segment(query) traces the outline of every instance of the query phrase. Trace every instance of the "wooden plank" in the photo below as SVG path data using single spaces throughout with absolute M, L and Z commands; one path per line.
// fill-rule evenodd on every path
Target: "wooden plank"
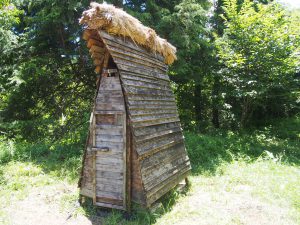
M 153 139 L 165 136 L 166 135 L 172 134 L 179 133 L 182 135 L 182 131 L 181 127 L 176 127 L 171 129 L 159 131 L 154 133 L 149 133 L 149 135 L 137 136 L 135 138 L 136 143 L 141 142 L 142 142 Z
M 170 86 L 154 84 L 150 83 L 147 83 L 143 81 L 135 81 L 127 80 L 123 79 L 123 85 L 125 85 L 129 87 L 138 87 L 153 90 L 159 90 L 168 91 L 169 93 L 173 93 Z
M 97 193 L 102 192 L 100 191 L 113 192 L 122 193 L 123 186 L 121 185 L 109 184 L 97 183 Z
M 138 160 L 138 156 L 134 145 L 132 145 L 132 156 L 131 160 L 132 170 L 132 187 L 131 185 L 132 193 L 132 201 L 136 202 L 140 204 L 146 204 L 145 194 L 144 189 L 142 183 L 141 170 L 140 163 Z
M 85 29 L 83 33 L 82 38 L 87 41 L 88 40 L 90 39 L 88 38 L 93 38 L 98 36 L 98 34 L 95 30 L 89 29 Z
M 116 57 L 114 57 L 114 61 L 118 66 L 118 68 L 120 68 L 119 65 L 123 65 L 136 68 L 136 69 L 148 71 L 152 73 L 163 74 L 166 76 L 164 77 L 169 77 L 166 75 L 166 71 L 156 67 L 152 67 L 147 65 L 145 65 L 132 61 L 128 61 L 128 60 Z
M 177 117 L 169 117 L 171 118 L 155 119 L 147 121 L 137 122 L 133 122 L 133 125 L 131 125 L 135 128 L 138 128 L 148 126 L 153 126 L 155 125 L 167 123 L 180 122 L 179 118 Z
M 166 118 L 168 119 L 171 118 L 178 118 L 177 115 L 178 114 L 156 114 L 152 115 L 148 115 L 142 116 L 143 115 L 134 116 L 130 116 L 132 122 L 135 123 L 142 123 L 150 121 L 153 121 L 162 120 Z
M 118 125 L 104 124 L 100 124 L 102 125 L 96 125 L 96 129 L 120 129 L 118 128 L 122 129 L 122 126 Z
M 139 151 L 139 155 L 138 158 L 140 161 L 152 156 L 154 154 L 158 152 L 171 147 L 180 143 L 183 143 L 184 140 L 182 139 L 178 139 L 180 140 L 173 140 L 167 143 L 151 149 L 149 149 L 146 151 Z M 139 148 L 138 150 L 140 150 Z
M 178 157 L 178 158 L 184 156 L 185 158 L 186 154 L 185 147 L 183 143 L 180 143 L 175 145 L 158 152 L 150 157 L 141 161 L 141 165 L 142 169 L 140 170 L 144 171 L 149 170 L 153 168 L 158 167 Z
M 167 69 L 158 65 L 153 65 L 152 63 L 148 63 L 146 60 L 142 60 L 138 58 L 133 58 L 127 55 L 121 54 L 118 53 L 120 52 L 112 51 L 111 46 L 109 46 L 111 54 L 112 54 L 114 60 L 118 65 L 118 63 L 129 64 L 129 63 L 134 64 L 140 66 L 146 67 L 146 68 L 155 70 L 156 71 L 160 71 L 164 73 L 168 72 L 167 71 Z
M 98 135 L 100 134 L 96 133 L 96 142 L 107 142 L 105 141 L 116 143 L 123 143 L 124 141 L 123 136 L 121 135 L 116 135 L 104 134 Z
M 110 157 L 104 158 L 101 156 L 104 154 L 100 155 L 102 154 L 98 155 L 97 154 L 96 160 L 96 164 L 104 164 L 108 165 L 121 164 L 125 163 L 123 159 L 124 158 L 118 158 L 112 157 L 108 158 Z
M 159 62 L 163 62 L 164 60 L 163 56 L 159 55 L 161 54 L 156 54 L 150 53 L 150 51 L 145 49 L 140 46 L 139 46 L 134 43 L 129 39 L 125 37 L 120 38 L 116 36 L 110 35 L 104 31 L 103 30 L 99 30 L 98 33 L 102 38 L 104 42 L 108 45 L 121 46 L 126 47 L 126 51 L 130 51 L 129 49 L 133 50 L 137 52 L 143 53 L 144 55 L 154 59 L 155 60 L 156 60 Z
M 91 198 L 93 198 L 94 192 L 92 190 L 85 187 L 80 187 L 80 195 L 85 196 Z
M 136 146 L 138 150 L 138 153 L 142 153 L 152 149 L 160 147 L 172 142 L 173 141 L 183 140 L 183 136 L 181 132 L 177 132 L 175 133 L 171 133 L 167 135 L 162 136 L 155 139 L 155 141 L 154 141 L 151 139 L 136 143 Z
M 109 97 L 106 95 L 99 95 L 97 98 L 97 102 L 102 103 L 117 103 L 122 104 L 124 100 L 123 99 L 120 95 L 120 97 L 115 97 L 113 96 Z
M 173 177 L 169 182 L 164 184 L 164 186 L 160 187 L 161 188 L 155 191 L 157 192 L 153 192 L 151 195 L 147 193 L 147 205 L 148 207 L 154 202 L 169 191 L 173 188 L 182 180 L 186 177 L 187 177 L 190 171 L 188 168 L 186 171 L 184 171 L 176 176 Z
M 121 200 L 119 200 L 111 198 L 100 197 L 96 197 L 98 203 L 102 202 L 103 203 L 117 205 L 121 206 L 123 205 L 123 201 Z
M 122 143 L 116 143 L 105 141 L 97 141 L 96 143 L 96 147 L 102 148 L 103 147 L 107 147 L 111 149 L 111 151 L 121 151 L 121 148 L 122 150 L 124 144 Z
M 140 87 L 124 85 L 125 86 L 123 86 L 126 92 L 127 93 L 131 94 L 146 95 L 169 95 L 169 97 L 172 93 L 172 91 L 170 90 L 164 90 L 148 88 L 144 87 Z
M 165 85 L 161 83 L 155 83 L 146 81 L 138 80 L 122 79 L 123 84 L 130 85 L 128 86 L 144 87 L 159 90 L 166 90 L 171 91 L 171 88 L 169 84 L 167 85 Z
M 106 171 L 105 171 L 97 171 L 97 178 L 103 179 L 101 178 L 112 179 L 123 179 L 124 175 L 123 172 Z
M 117 62 L 118 68 L 119 68 L 121 77 L 122 77 L 122 72 L 125 71 L 126 73 L 129 72 L 134 72 L 134 73 L 149 77 L 154 77 L 152 78 L 160 79 L 166 81 L 170 81 L 169 77 L 166 74 L 162 73 L 159 71 L 150 70 L 146 68 L 139 66 L 138 66 L 131 64 L 126 64 L 119 62 Z
M 97 58 L 93 60 L 93 64 L 97 66 L 100 66 L 100 68 L 103 62 L 103 58 Z
M 91 55 L 91 58 L 94 59 L 102 59 L 104 56 L 104 54 L 102 53 L 93 52 Z
M 114 159 L 124 159 L 121 157 L 123 157 L 121 152 L 119 150 L 119 152 L 115 149 L 111 148 L 111 151 L 107 152 L 96 152 L 97 157 L 100 157 L 104 160 L 113 158 Z
M 164 70 L 166 71 L 168 68 L 168 66 L 163 62 L 159 60 L 154 59 L 152 56 L 148 56 L 140 52 L 131 49 L 126 46 L 122 46 L 122 45 L 111 42 L 106 40 L 109 50 L 113 56 L 117 55 L 116 56 L 133 60 L 138 60 L 142 59 L 147 63 L 154 66 L 159 67 Z
M 96 105 L 95 109 L 98 110 L 109 110 L 107 111 L 118 110 L 116 111 L 124 110 L 124 105 L 120 104 L 106 103 L 101 103 L 97 102 Z
M 113 167 L 113 165 L 108 165 L 96 164 L 96 169 L 98 173 L 98 170 L 104 171 L 119 172 L 123 172 L 123 168 L 118 168 L 120 167 L 116 168 L 118 167 Z
M 92 157 L 93 161 L 93 168 L 92 172 L 93 184 L 93 203 L 97 202 L 96 201 L 96 165 L 95 160 L 96 156 L 97 155 L 93 154 L 93 159 Z
M 125 210 L 123 206 L 116 205 L 107 203 L 97 202 L 94 204 L 97 206 L 109 208 L 113 208 L 121 210 Z
M 170 102 L 175 102 L 175 100 L 174 96 L 165 96 L 149 95 L 127 95 L 127 99 L 133 101 L 153 101 Z
M 125 195 L 126 203 L 125 207 L 130 213 L 131 209 L 131 185 L 132 181 L 131 168 L 131 160 L 132 142 L 132 135 L 130 123 L 130 120 L 127 114 L 126 117 L 126 162 L 126 168 L 125 191 Z
M 170 177 L 177 173 L 183 169 L 190 166 L 190 162 L 187 156 L 185 158 L 181 157 L 172 162 L 167 163 L 164 165 L 159 167 L 159 168 L 152 170 L 151 169 L 147 171 L 142 171 L 142 175 L 144 184 L 145 190 L 148 191 L 155 187 L 156 185 L 160 185 L 160 183 L 162 183 Z
M 105 49 L 101 47 L 94 45 L 92 46 L 91 47 L 89 51 L 90 54 L 96 53 L 103 54 L 105 51 Z
M 181 166 L 177 173 L 174 173 L 166 177 L 161 178 L 160 181 L 161 182 L 156 182 L 156 185 L 150 189 L 146 191 L 146 193 L 147 197 L 148 197 L 152 195 L 156 192 L 161 189 L 165 186 L 167 186 L 168 183 L 172 183 L 172 181 L 177 180 L 178 177 L 181 177 L 180 180 L 185 179 L 180 176 L 185 173 L 191 170 L 190 164 L 189 166 L 187 162 L 186 164 L 188 165 L 184 166 Z
M 130 113 L 131 118 L 134 118 L 140 116 L 149 116 L 154 115 L 167 114 L 171 114 L 178 115 L 176 108 L 164 110 L 159 109 L 155 110 L 155 111 L 151 109 L 139 110 L 131 110 Z
M 96 180 L 97 183 L 109 184 L 122 185 L 123 183 L 123 177 L 119 177 L 118 179 L 114 179 L 102 177 L 97 177 Z
M 102 39 L 99 39 L 89 38 L 87 42 L 87 47 L 90 48 L 94 45 L 96 45 L 94 46 L 104 47 L 104 43 L 100 40 Z
M 109 148 L 104 147 L 106 148 L 100 148 L 94 147 L 93 146 L 92 151 L 97 152 L 108 152 L 109 150 Z
M 102 89 L 108 91 L 121 91 L 121 85 L 117 83 L 109 82 L 111 83 L 105 82 L 107 83 L 101 83 L 100 86 L 100 90 Z
M 174 122 L 172 123 L 160 124 L 153 126 L 143 127 L 137 128 L 133 130 L 134 136 L 141 136 L 155 133 L 172 129 L 180 127 L 180 123 L 178 122 Z
M 170 88 L 171 90 L 170 82 L 165 80 L 158 79 L 154 77 L 147 77 L 134 73 L 130 76 L 127 75 L 128 72 L 123 71 L 121 77 L 122 83 L 125 83 L 126 81 L 131 82 L 144 82 L 146 84 L 148 83 L 159 86 L 165 86 Z
M 122 135 L 123 131 L 123 130 L 119 128 L 105 129 L 96 128 L 96 134 L 99 135 Z
M 110 191 L 104 191 L 100 189 L 97 189 L 97 193 L 96 191 L 97 197 L 113 198 L 111 199 L 123 200 L 123 193 Z
M 96 163 L 96 168 L 100 168 L 101 167 L 106 168 L 110 167 L 117 168 L 123 167 L 124 162 L 123 161 L 119 162 L 116 161 L 114 162 L 111 161 L 109 162 L 105 160 L 97 160 Z

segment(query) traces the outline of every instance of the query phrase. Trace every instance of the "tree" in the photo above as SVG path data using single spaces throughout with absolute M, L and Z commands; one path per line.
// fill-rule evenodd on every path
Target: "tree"
M 216 43 L 219 58 L 226 67 L 225 73 L 226 75 L 225 79 L 228 86 L 227 99 L 231 105 L 235 107 L 235 112 L 239 119 L 242 127 L 246 125 L 255 111 L 259 109 L 265 109 L 269 102 L 267 101 L 270 95 L 276 95 L 281 96 L 280 90 L 290 90 L 299 80 L 295 79 L 294 75 L 299 65 L 299 48 L 300 44 L 299 27 L 299 21 L 293 21 L 279 4 L 273 3 L 265 5 L 247 0 L 239 7 L 235 0 L 225 0 L 224 15 L 225 26 L 224 35 L 217 38 Z

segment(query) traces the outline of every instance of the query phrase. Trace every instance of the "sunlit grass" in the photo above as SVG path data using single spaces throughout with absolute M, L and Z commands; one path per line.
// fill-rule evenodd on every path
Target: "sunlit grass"
M 100 219 L 105 225 L 174 224 L 253 224 L 259 220 L 262 224 L 266 219 L 266 224 L 300 224 L 300 138 L 299 134 L 300 120 L 296 119 L 284 120 L 273 125 L 256 130 L 244 132 L 221 131 L 205 134 L 185 133 L 187 150 L 192 164 L 191 189 L 185 194 L 181 194 L 175 191 L 171 192 L 162 199 L 162 206 L 154 213 L 134 205 L 131 215 L 127 215 L 117 210 L 109 210 L 102 215 Z M 68 138 L 54 143 L 49 142 L 29 143 L 1 139 L 0 146 L 0 224 L 10 224 L 6 214 L 6 209 L 23 200 L 34 190 L 42 193 L 46 191 L 56 197 L 52 201 L 59 205 L 60 211 L 72 217 L 83 216 L 90 218 L 98 217 L 96 209 L 90 202 L 82 207 L 78 204 L 79 194 L 77 185 L 82 159 L 83 142 Z

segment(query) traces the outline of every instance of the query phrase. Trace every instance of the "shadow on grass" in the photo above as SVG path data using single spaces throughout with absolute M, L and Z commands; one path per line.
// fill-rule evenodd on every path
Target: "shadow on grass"
M 242 158 L 249 162 L 253 161 L 267 152 L 280 159 L 283 163 L 300 165 L 300 118 L 296 118 L 277 121 L 270 125 L 254 130 L 236 132 L 230 131 L 220 131 L 208 134 L 198 134 L 187 132 L 185 131 L 186 145 L 192 166 L 192 171 L 194 175 L 201 174 L 214 175 L 221 163 L 230 162 L 238 158 Z
M 242 158 L 250 162 L 255 160 L 267 151 L 275 156 L 285 163 L 300 165 L 300 118 L 295 118 L 291 119 L 283 120 L 259 129 L 241 132 L 226 131 L 220 132 L 221 131 L 205 134 L 198 134 L 185 131 L 186 145 L 191 162 L 193 175 L 201 174 L 204 175 L 214 175 L 221 164 L 225 162 L 230 162 L 238 158 Z M 32 143 L 20 142 L 16 142 L 12 143 L 8 142 L 0 144 L 0 162 L 3 164 L 10 161 L 30 162 L 40 166 L 45 174 L 68 180 L 77 183 L 81 166 L 82 156 L 86 137 L 82 136 L 75 139 L 65 137 L 61 140 L 53 143 L 45 142 Z M 98 210 L 89 202 L 83 205 L 83 210 L 93 224 L 98 224 L 101 222 L 104 224 L 152 224 L 161 216 L 172 209 L 180 193 L 173 190 L 161 199 L 161 207 L 156 211 L 152 212 L 134 205 L 130 215 L 116 210 Z

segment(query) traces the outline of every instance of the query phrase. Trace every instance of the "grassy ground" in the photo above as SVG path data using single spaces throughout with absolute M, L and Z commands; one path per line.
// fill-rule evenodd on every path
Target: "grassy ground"
M 118 211 L 103 211 L 97 212 L 88 202 L 84 207 L 78 206 L 78 195 L 77 184 L 78 174 L 81 164 L 81 158 L 84 141 L 78 137 L 66 137 L 62 140 L 53 143 L 47 142 L 29 143 L 3 139 L 0 143 L 0 202 L 0 224 L 18 224 L 22 225 L 47 224 L 173 224 L 300 224 L 300 118 L 279 121 L 274 125 L 251 131 L 243 132 L 215 132 L 208 134 L 185 133 L 188 152 L 192 163 L 191 188 L 184 195 L 173 191 L 162 200 L 162 207 L 151 213 L 136 207 L 131 216 L 125 215 Z

